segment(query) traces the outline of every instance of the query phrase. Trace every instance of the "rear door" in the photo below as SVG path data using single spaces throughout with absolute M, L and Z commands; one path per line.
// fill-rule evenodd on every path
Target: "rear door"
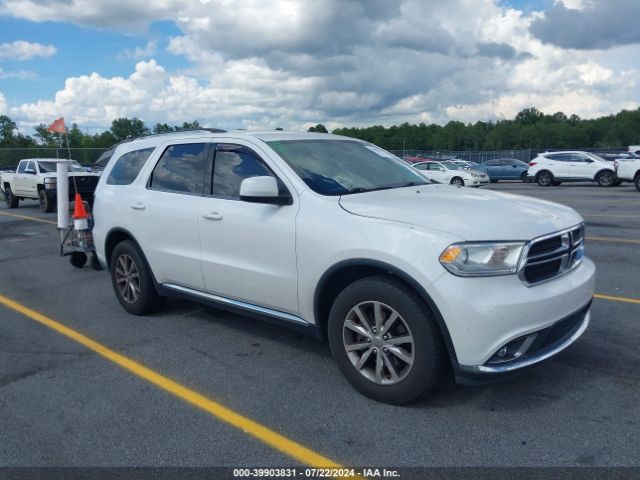
M 570 154 L 562 153 L 545 154 L 543 158 L 546 158 L 545 165 L 552 173 L 556 178 L 571 178 L 568 166 L 568 162 L 570 162 L 572 158 Z
M 199 215 L 203 192 L 206 167 L 206 160 L 210 146 L 209 141 L 195 139 L 173 142 L 160 147 L 161 154 L 148 165 L 141 181 L 127 193 L 125 201 L 132 232 L 140 244 L 158 283 L 170 283 L 197 289 L 203 289 L 202 265 L 199 226 Z
M 208 191 L 201 203 L 199 220 L 204 282 L 208 292 L 230 299 L 293 314 L 298 314 L 296 253 L 295 249 L 295 225 L 299 203 L 294 194 L 291 205 L 275 205 L 242 201 L 239 197 L 240 185 L 243 179 L 256 176 L 274 176 L 278 182 L 282 194 L 293 191 L 267 162 L 267 155 L 257 146 L 244 141 L 234 139 L 217 145 L 211 159 L 212 180 Z

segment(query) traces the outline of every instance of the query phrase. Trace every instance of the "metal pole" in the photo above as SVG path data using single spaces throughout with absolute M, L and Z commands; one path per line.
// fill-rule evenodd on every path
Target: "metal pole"
M 70 162 L 63 161 L 59 161 L 56 168 L 57 178 L 56 186 L 57 196 L 57 219 L 58 227 L 61 231 L 61 235 L 64 235 L 63 230 L 69 229 L 69 194 L 68 167 Z

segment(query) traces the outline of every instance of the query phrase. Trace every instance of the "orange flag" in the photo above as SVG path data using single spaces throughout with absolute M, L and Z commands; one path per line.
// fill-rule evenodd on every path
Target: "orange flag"
M 61 117 L 61 118 L 57 119 L 48 127 L 47 131 L 53 133 L 66 133 L 67 130 L 64 121 L 65 120 Z

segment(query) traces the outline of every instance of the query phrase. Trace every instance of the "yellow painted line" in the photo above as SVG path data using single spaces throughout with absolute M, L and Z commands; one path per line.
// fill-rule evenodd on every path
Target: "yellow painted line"
M 57 225 L 57 222 L 52 221 L 23 215 L 13 214 L 4 212 L 0 212 L 0 216 L 1 215 L 12 217 L 29 220 L 44 223 L 50 224 Z
M 339 464 L 328 458 L 236 412 L 152 370 L 133 360 L 46 316 L 4 296 L 0 295 L 0 304 L 5 306 L 37 322 L 50 328 L 82 345 L 137 376 L 155 385 L 161 389 L 207 412 L 218 419 L 252 436 L 267 445 L 292 458 L 308 466 L 317 468 L 324 467 L 342 468 Z
M 640 244 L 640 240 L 628 239 L 609 237 L 588 236 L 587 235 L 586 240 L 599 241 L 612 242 L 625 243 L 636 244 Z
M 605 300 L 621 302 L 635 304 L 639 304 L 640 306 L 640 299 L 628 298 L 629 297 L 614 296 L 599 294 L 594 294 L 594 298 Z

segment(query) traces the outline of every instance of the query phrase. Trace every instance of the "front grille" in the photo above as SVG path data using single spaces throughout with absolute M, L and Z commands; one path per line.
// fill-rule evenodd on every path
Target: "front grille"
M 526 261 L 520 273 L 521 279 L 530 286 L 556 277 L 570 270 L 579 264 L 583 256 L 584 246 L 584 225 L 582 224 L 571 229 L 542 237 L 531 241 L 528 246 Z
M 100 177 L 96 176 L 77 176 L 75 177 L 70 177 L 69 182 L 70 192 L 75 194 L 77 186 L 77 193 L 93 193 L 95 190 Z

